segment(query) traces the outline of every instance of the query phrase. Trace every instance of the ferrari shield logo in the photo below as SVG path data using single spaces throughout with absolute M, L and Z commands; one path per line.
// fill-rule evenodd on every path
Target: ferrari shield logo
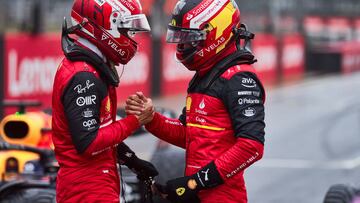
M 176 191 L 176 192 L 178 196 L 182 196 L 185 192 L 186 191 L 184 187 L 179 187 L 181 188 L 177 188 Z

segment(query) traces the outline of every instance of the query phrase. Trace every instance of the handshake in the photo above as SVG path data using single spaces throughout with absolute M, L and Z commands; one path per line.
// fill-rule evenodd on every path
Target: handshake
M 154 112 L 154 107 L 151 99 L 144 96 L 145 95 L 141 92 L 136 92 L 136 94 L 130 95 L 126 101 L 125 111 L 127 115 L 135 115 L 141 125 L 145 125 L 150 122 L 151 122 L 154 116 L 155 110 Z

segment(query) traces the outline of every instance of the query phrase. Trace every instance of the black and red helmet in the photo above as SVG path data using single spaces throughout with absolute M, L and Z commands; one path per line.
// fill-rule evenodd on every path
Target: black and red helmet
M 105 56 L 116 65 L 121 64 L 127 64 L 134 56 L 137 50 L 137 43 L 128 35 L 138 32 L 146 32 L 150 31 L 150 27 L 146 17 L 142 12 L 142 8 L 139 0 L 75 0 L 72 8 L 71 15 L 73 26 L 81 24 L 81 29 L 76 30 L 75 33 L 81 37 L 88 40 L 100 49 Z
M 168 27 L 166 41 L 169 43 L 176 43 L 177 47 L 176 58 L 190 70 L 198 70 L 215 60 L 218 55 L 225 50 L 229 44 L 234 42 L 234 28 L 239 27 L 240 25 L 240 12 L 237 5 L 234 0 L 179 0 L 174 8 L 171 21 Z

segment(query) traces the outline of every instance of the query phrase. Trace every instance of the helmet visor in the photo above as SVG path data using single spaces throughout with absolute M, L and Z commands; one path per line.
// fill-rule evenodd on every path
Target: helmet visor
M 181 44 L 193 42 L 197 41 L 201 41 L 206 39 L 206 32 L 202 30 L 198 29 L 194 29 L 182 28 L 170 25 L 169 24 L 167 32 L 166 41 L 169 43 L 181 43 Z
M 139 14 L 135 15 L 130 15 L 121 17 L 121 18 L 118 25 L 118 29 L 126 29 L 130 31 L 137 32 L 149 32 L 151 29 L 147 19 L 145 15 L 143 14 Z

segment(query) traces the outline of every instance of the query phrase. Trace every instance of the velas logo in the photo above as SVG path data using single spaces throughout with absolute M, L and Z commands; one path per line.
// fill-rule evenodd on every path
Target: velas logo
M 108 46 L 110 47 L 121 56 L 124 57 L 126 55 L 126 51 L 125 51 L 119 47 L 120 46 L 113 41 L 114 40 L 109 39 L 107 43 Z
M 103 41 L 109 39 L 109 37 L 104 33 L 103 32 L 101 39 Z
M 225 37 L 222 36 L 222 37 L 212 44 L 206 48 L 204 48 L 197 52 L 196 54 L 200 56 L 201 57 L 205 56 L 204 55 L 204 50 L 207 53 L 209 53 L 214 50 L 221 46 L 226 40 Z

